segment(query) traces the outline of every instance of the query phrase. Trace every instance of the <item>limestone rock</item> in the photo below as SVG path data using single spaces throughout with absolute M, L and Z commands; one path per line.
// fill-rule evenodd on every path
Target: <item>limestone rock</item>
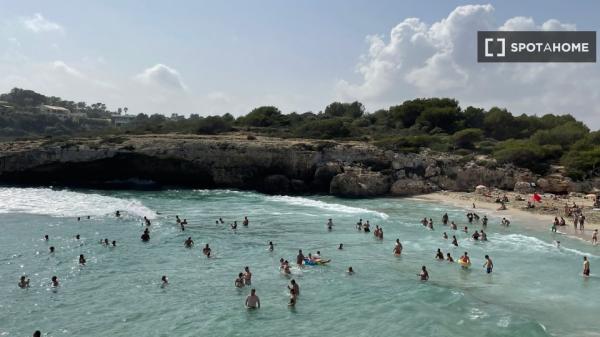
M 399 179 L 393 183 L 390 189 L 390 194 L 397 196 L 408 196 L 413 195 L 430 193 L 439 190 L 439 187 L 429 182 L 419 179 Z
M 361 172 L 351 172 L 338 173 L 332 180 L 330 186 L 330 194 L 345 197 L 364 197 L 379 196 L 387 194 L 390 188 L 390 178 L 378 172 L 365 171 Z

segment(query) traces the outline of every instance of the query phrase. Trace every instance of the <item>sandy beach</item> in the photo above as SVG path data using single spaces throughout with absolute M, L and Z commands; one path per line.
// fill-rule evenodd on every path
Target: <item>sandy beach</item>
M 566 221 L 566 226 L 557 229 L 567 235 L 579 238 L 587 241 L 591 241 L 593 229 L 600 229 L 600 209 L 593 210 L 593 200 L 580 196 L 572 196 L 555 199 L 548 195 L 542 195 L 542 201 L 535 204 L 535 208 L 527 208 L 527 201 L 531 200 L 531 196 L 517 193 L 498 190 L 493 190 L 490 197 L 473 192 L 456 192 L 442 191 L 418 196 L 414 198 L 442 203 L 472 210 L 475 203 L 475 209 L 484 214 L 495 217 L 506 217 L 510 219 L 526 219 L 528 223 L 536 224 L 536 228 L 549 230 L 555 217 L 563 217 Z M 571 205 L 576 204 L 581 207 L 586 218 L 584 232 L 574 230 L 572 217 L 565 216 L 565 203 Z M 509 199 L 506 210 L 498 210 L 500 204 L 495 202 L 496 197 L 506 195 Z M 525 199 L 523 202 L 515 199 L 519 195 Z

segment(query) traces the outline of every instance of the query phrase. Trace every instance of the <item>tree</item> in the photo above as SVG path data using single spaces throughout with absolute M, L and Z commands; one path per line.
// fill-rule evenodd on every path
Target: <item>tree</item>
M 488 111 L 484 119 L 484 127 L 486 135 L 492 138 L 499 140 L 504 140 L 515 137 L 517 132 L 515 120 L 512 114 L 505 109 L 494 107 Z
M 277 125 L 281 120 L 282 115 L 279 109 L 273 106 L 263 106 L 254 109 L 245 116 L 238 118 L 238 122 L 243 125 L 258 127 L 267 127 Z
M 324 115 L 328 117 L 347 117 L 355 119 L 361 117 L 364 113 L 365 109 L 362 103 L 357 101 L 350 103 L 344 103 L 336 102 L 332 103 L 326 107 L 324 111 Z
M 474 144 L 482 140 L 483 138 L 483 130 L 474 128 L 468 128 L 470 129 L 465 129 L 457 132 L 451 137 L 455 145 L 459 148 L 470 149 L 474 148 Z

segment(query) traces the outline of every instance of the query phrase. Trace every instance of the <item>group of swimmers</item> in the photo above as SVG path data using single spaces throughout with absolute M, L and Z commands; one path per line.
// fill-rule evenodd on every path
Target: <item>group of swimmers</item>
M 332 261 L 323 259 L 319 250 L 314 254 L 310 253 L 306 257 L 300 249 L 295 261 L 300 268 L 307 265 L 322 265 Z M 234 282 L 236 289 L 252 285 L 252 274 L 246 265 L 244 272 L 240 272 Z M 288 287 L 290 294 L 289 306 L 295 306 L 300 290 L 296 280 L 292 279 Z M 253 288 L 245 301 L 246 308 L 260 308 L 260 301 Z M 434 258 L 442 261 L 455 262 L 449 251 L 445 256 L 439 247 Z M 152 222 L 145 216 L 143 220 L 146 227 L 141 237 L 142 241 L 150 241 L 149 228 Z M 359 231 L 370 232 L 370 222 L 359 219 L 355 226 Z M 280 262 L 280 271 L 287 276 L 291 274 L 289 262 L 281 257 Z M 465 251 L 458 261 L 462 268 L 468 268 L 471 264 L 471 259 Z M 483 266 L 488 274 L 492 273 L 494 265 L 489 255 L 485 255 L 485 261 Z M 487 241 L 487 235 L 481 228 L 480 232 L 476 230 L 470 237 L 475 240 Z M 398 256 L 402 254 L 403 247 L 399 239 L 396 240 L 393 250 L 394 255 Z M 420 280 L 425 281 L 429 280 L 429 273 L 426 266 L 422 266 L 419 276 Z M 19 288 L 28 288 L 31 280 L 24 275 L 20 279 L 18 284 Z M 583 273 L 585 277 L 590 275 L 590 266 L 588 258 L 584 257 Z M 480 217 L 474 211 L 466 214 L 468 222 L 479 221 Z M 376 225 L 373 235 L 378 239 L 383 239 L 383 228 Z M 433 219 L 422 218 L 421 224 L 433 230 Z M 187 219 L 182 220 L 176 214 L 176 222 L 184 232 Z M 184 242 L 185 248 L 192 248 L 194 244 L 192 238 L 188 237 Z M 211 249 L 207 243 L 203 249 L 203 255 L 211 257 Z M 51 283 L 54 288 L 60 285 L 58 276 L 52 276 Z M 163 275 L 161 279 L 161 287 L 165 287 L 169 284 L 167 276 Z M 333 221 L 330 217 L 325 225 L 330 232 L 334 226 Z M 442 223 L 448 226 L 449 218 L 446 212 L 442 217 Z M 555 217 L 554 226 L 565 225 L 562 216 L 560 221 Z M 85 266 L 86 260 L 82 253 L 79 257 L 79 265 Z M 487 226 L 488 218 L 484 215 L 481 220 L 483 227 Z M 508 227 L 510 222 L 507 218 L 502 218 L 501 224 Z M 274 251 L 273 241 L 268 242 L 268 251 Z M 457 237 L 452 235 L 452 245 L 458 246 Z M 592 241 L 596 245 L 598 230 L 595 230 Z M 105 239 L 100 242 L 106 246 L 110 246 L 109 240 Z M 348 275 L 354 274 L 354 269 L 350 266 L 347 271 Z M 450 228 L 456 230 L 457 226 L 453 220 L 450 224 Z M 250 221 L 244 216 L 243 225 L 248 226 Z M 238 227 L 235 220 L 230 226 L 234 229 Z M 219 218 L 216 223 L 224 224 L 223 218 Z M 448 240 L 448 235 L 444 231 L 443 238 Z M 49 253 L 54 253 L 55 249 L 52 245 Z M 465 226 L 463 231 L 468 234 L 468 227 Z M 340 243 L 338 249 L 343 250 L 343 244 Z M 114 214 L 120 218 L 119 210 Z M 48 242 L 49 236 L 45 235 L 44 239 Z M 112 247 L 116 246 L 116 241 L 112 241 Z M 80 235 L 76 234 L 76 239 L 80 240 Z

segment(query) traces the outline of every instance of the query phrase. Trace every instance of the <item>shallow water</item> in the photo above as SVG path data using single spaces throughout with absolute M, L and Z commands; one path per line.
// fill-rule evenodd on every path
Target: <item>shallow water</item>
M 461 226 L 467 224 L 463 209 L 416 200 L 398 199 L 349 200 L 323 196 L 307 198 L 263 195 L 249 192 L 192 190 L 152 192 L 67 191 L 63 190 L 0 188 L 0 336 L 29 336 L 36 328 L 50 336 L 103 336 L 122 335 L 155 336 L 462 336 L 599 336 L 600 279 L 593 275 L 588 279 L 581 277 L 582 255 L 590 256 L 593 274 L 599 261 L 600 250 L 579 240 L 537 229 L 514 218 L 509 228 L 500 227 L 498 217 L 493 214 L 487 229 L 489 242 L 472 242 L 463 232 L 454 233 L 439 223 L 445 211 Z M 296 308 L 288 308 L 287 278 L 278 273 L 279 257 L 294 261 L 299 247 L 306 253 L 320 250 L 324 257 L 333 259 L 330 265 L 292 271 L 302 290 Z M 245 265 L 250 266 L 262 309 L 253 312 L 242 307 L 249 289 L 235 289 L 232 282 Z M 466 272 L 454 264 L 433 260 L 437 247 L 457 258 L 467 250 L 474 266 Z M 381 243 L 370 234 L 358 233 L 354 226 L 358 218 L 369 219 L 372 225 L 383 225 L 385 238 Z M 141 243 L 142 215 L 152 219 L 150 243 Z M 484 254 L 490 254 L 496 267 L 490 276 L 482 268 Z M 416 278 L 422 264 L 427 266 L 432 280 L 422 283 Z M 400 238 L 404 246 L 402 258 L 392 256 L 394 239 Z M 442 238 L 443 230 L 458 237 L 460 247 L 455 248 Z M 23 290 L 16 286 L 21 274 L 31 277 L 31 288 Z M 425 216 L 434 218 L 435 231 L 426 230 L 418 221 Z M 175 225 L 174 214 L 188 219 L 189 224 L 184 233 Z M 200 252 L 206 242 L 212 247 L 214 258 L 206 259 Z M 49 285 L 51 275 L 58 275 L 62 286 L 53 290 Z M 107 248 L 98 243 L 102 239 L 117 240 L 117 248 Z M 185 250 L 182 242 L 191 235 L 197 247 Z M 166 289 L 160 288 L 160 276 L 166 273 L 171 283 Z M 334 218 L 334 231 L 328 232 L 324 224 L 327 218 Z M 78 266 L 78 254 L 86 255 L 87 266 Z M 226 223 L 238 220 L 239 228 L 234 233 Z M 247 229 L 240 225 L 245 214 L 252 221 Z M 268 241 L 275 242 L 275 252 L 266 251 Z M 117 220 L 112 212 L 122 209 L 123 217 Z M 349 265 L 355 269 L 356 275 L 344 274 Z M 560 250 L 552 244 L 557 239 L 563 242 Z M 53 256 L 47 252 L 50 245 L 57 247 Z M 220 216 L 227 222 L 223 225 L 214 223 Z M 344 251 L 337 250 L 338 243 L 344 243 Z M 49 242 L 42 240 L 44 233 L 50 236 Z M 78 232 L 82 238 L 79 242 L 73 238 Z

